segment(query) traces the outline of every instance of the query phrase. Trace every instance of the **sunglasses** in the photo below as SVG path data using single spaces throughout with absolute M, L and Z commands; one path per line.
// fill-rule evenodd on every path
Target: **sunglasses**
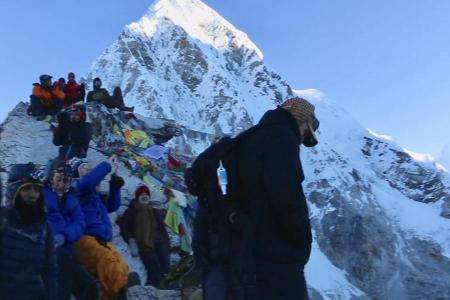
M 319 120 L 314 116 L 313 117 L 313 121 L 312 128 L 314 132 L 317 131 L 318 127 L 319 129 L 320 124 Z

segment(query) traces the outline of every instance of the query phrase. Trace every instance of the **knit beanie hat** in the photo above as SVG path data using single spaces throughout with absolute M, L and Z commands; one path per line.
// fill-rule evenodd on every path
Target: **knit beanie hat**
M 135 199 L 138 199 L 141 194 L 146 193 L 150 196 L 151 196 L 151 193 L 149 188 L 145 185 L 139 185 L 136 190 L 135 193 Z
M 294 117 L 297 122 L 298 125 L 303 124 L 301 123 L 307 122 L 310 117 L 314 116 L 315 106 L 310 103 L 307 100 L 297 97 L 286 100 L 281 106 L 284 109 L 290 112 Z

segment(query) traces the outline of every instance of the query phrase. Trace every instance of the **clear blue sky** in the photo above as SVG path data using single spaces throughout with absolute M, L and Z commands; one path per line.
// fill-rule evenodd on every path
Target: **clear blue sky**
M 245 31 L 264 53 L 267 64 L 281 75 L 296 89 L 316 88 L 325 92 L 330 98 L 350 111 L 361 123 L 377 132 L 390 135 L 401 145 L 413 151 L 431 153 L 438 156 L 444 144 L 450 141 L 450 0 L 368 0 L 316 1 L 296 0 L 284 1 L 262 0 L 204 0 L 208 4 L 241 30 Z M 31 90 L 31 85 L 41 73 L 50 73 L 56 77 L 65 76 L 69 70 L 81 75 L 87 71 L 92 61 L 108 46 L 113 42 L 125 25 L 138 19 L 153 1 L 94 0 L 62 1 L 13 0 L 0 2 L 0 79 L 1 95 L 0 117 L 4 116 L 19 100 L 26 100 Z

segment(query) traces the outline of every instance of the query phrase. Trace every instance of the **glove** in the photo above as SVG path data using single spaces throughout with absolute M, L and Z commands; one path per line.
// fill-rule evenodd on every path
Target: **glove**
M 122 188 L 124 184 L 124 182 L 123 178 L 119 176 L 114 173 L 113 173 L 109 182 L 111 188 L 116 190 Z
M 60 234 L 56 234 L 54 237 L 54 239 L 55 247 L 59 247 L 63 245 L 64 245 L 65 241 L 65 239 L 64 235 Z
M 135 240 L 136 239 L 131 238 L 128 243 L 130 250 L 130 252 L 133 257 L 137 257 L 139 255 L 139 251 L 138 246 Z

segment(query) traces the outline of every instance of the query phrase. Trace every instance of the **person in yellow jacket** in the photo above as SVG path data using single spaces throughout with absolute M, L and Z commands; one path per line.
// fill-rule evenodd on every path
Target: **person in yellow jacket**
M 52 76 L 45 74 L 40 76 L 40 84 L 35 84 L 32 91 L 32 95 L 30 97 L 30 105 L 27 112 L 30 115 L 37 116 L 38 120 L 44 119 L 46 115 L 54 115 L 58 113 L 64 106 L 66 96 L 63 91 L 54 87 L 52 83 Z

